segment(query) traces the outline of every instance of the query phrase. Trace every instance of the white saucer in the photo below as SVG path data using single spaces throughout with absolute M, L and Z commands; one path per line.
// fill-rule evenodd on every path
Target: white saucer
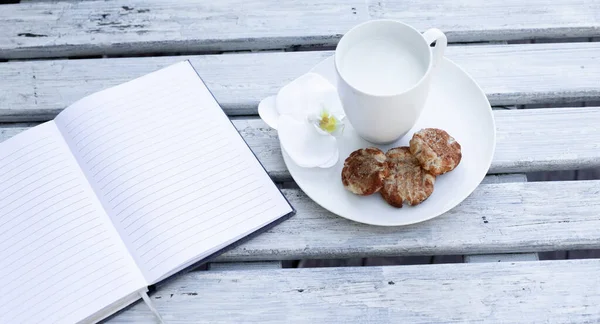
M 490 166 L 495 151 L 495 125 L 491 107 L 483 91 L 469 75 L 448 59 L 444 59 L 433 79 L 427 104 L 415 127 L 404 137 L 392 145 L 375 145 L 362 139 L 355 132 L 347 120 L 343 136 L 338 139 L 340 157 L 338 163 L 331 168 L 303 168 L 296 165 L 284 151 L 283 155 L 286 165 L 294 180 L 309 197 L 324 208 L 344 218 L 363 223 L 384 226 L 395 226 L 411 224 L 431 219 L 444 213 L 457 205 L 470 195 L 484 178 Z M 387 204 L 378 193 L 367 197 L 354 195 L 344 188 L 341 181 L 341 172 L 345 158 L 354 150 L 371 146 L 376 146 L 384 151 L 397 146 L 406 146 L 415 131 L 428 127 L 443 128 L 461 144 L 463 157 L 458 167 L 452 171 L 437 177 L 432 195 L 422 203 L 416 206 L 405 205 L 401 208 L 394 208 Z M 337 84 L 333 56 L 315 66 L 311 71 L 322 75 L 333 84 Z

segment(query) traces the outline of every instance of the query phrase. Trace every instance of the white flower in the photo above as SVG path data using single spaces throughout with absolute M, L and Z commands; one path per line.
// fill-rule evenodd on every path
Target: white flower
M 298 166 L 305 167 L 317 167 L 326 168 L 331 167 L 337 163 L 339 156 L 336 136 L 343 134 L 344 124 L 344 115 L 342 106 L 335 87 L 319 74 L 313 73 L 307 73 L 281 88 L 276 96 L 265 98 L 259 105 L 258 109 L 260 117 L 270 126 L 278 131 L 281 147 Z

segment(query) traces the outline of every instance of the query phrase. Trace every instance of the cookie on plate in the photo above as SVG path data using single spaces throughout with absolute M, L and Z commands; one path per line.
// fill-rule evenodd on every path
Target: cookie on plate
M 453 170 L 460 162 L 462 157 L 460 144 L 444 130 L 433 128 L 425 128 L 415 133 L 410 141 L 410 151 L 418 160 L 424 169 L 437 176 Z
M 386 154 L 377 148 L 371 147 L 354 151 L 345 160 L 341 175 L 344 187 L 353 193 L 358 195 L 365 196 L 373 194 L 377 192 L 382 188 L 384 179 L 387 175 L 386 158 Z
M 400 208 L 406 203 L 412 206 L 419 204 L 428 198 L 432 193 L 434 189 L 435 176 L 422 168 L 419 162 L 411 153 L 409 147 L 398 147 L 389 150 L 386 154 L 387 159 L 386 163 L 389 170 L 389 175 L 385 178 L 383 187 L 380 192 L 385 201 L 391 205 Z

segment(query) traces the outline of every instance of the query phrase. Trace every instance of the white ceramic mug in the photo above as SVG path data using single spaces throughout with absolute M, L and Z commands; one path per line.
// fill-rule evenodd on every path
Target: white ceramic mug
M 359 135 L 367 141 L 378 144 L 389 144 L 404 136 L 415 124 L 425 105 L 435 67 L 441 63 L 447 43 L 444 33 L 434 28 L 422 33 L 408 25 L 397 21 L 384 19 L 367 21 L 356 26 L 347 32 L 340 40 L 335 51 L 335 65 L 338 82 L 338 92 L 348 120 Z M 435 42 L 435 47 L 429 46 Z

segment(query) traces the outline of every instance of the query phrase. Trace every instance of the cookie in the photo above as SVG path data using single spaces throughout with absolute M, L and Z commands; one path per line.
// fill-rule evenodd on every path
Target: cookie
M 434 189 L 435 176 L 422 168 L 419 162 L 411 153 L 409 147 L 398 147 L 389 150 L 386 154 L 386 162 L 389 172 L 388 176 L 384 180 L 384 185 L 380 192 L 384 200 L 392 206 L 400 208 L 406 203 L 412 206 L 419 204 L 428 198 L 432 193 Z
M 453 170 L 460 162 L 462 157 L 460 144 L 444 130 L 433 128 L 426 128 L 415 133 L 410 141 L 410 152 L 416 157 L 423 168 L 432 174 L 437 176 Z
M 384 178 L 387 176 L 386 157 L 385 153 L 376 148 L 370 147 L 371 148 L 360 149 L 351 153 L 345 160 L 341 175 L 344 187 L 351 192 L 358 195 L 365 196 L 373 194 L 377 192 L 382 188 Z

